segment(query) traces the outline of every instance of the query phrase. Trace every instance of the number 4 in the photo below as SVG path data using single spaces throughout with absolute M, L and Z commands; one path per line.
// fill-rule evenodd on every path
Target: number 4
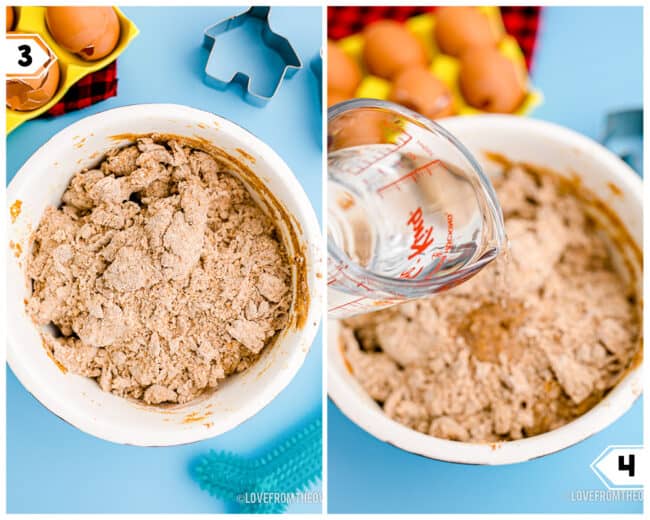
M 618 471 L 627 471 L 630 477 L 635 477 L 635 454 L 628 454 L 629 461 L 626 465 L 625 458 L 622 454 L 618 456 Z

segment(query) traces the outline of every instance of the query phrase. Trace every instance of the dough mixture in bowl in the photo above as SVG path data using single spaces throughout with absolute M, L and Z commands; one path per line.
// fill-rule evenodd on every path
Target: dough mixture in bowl
M 532 436 L 560 427 L 595 406 L 640 357 L 640 311 L 633 281 L 618 273 L 608 236 L 590 214 L 576 187 L 558 177 L 521 166 L 509 166 L 494 182 L 503 210 L 511 247 L 508 262 L 494 262 L 470 281 L 444 294 L 342 321 L 341 345 L 349 370 L 390 418 L 418 431 L 437 437 L 466 442 L 491 442 Z
M 137 139 L 136 144 L 110 152 L 97 168 L 74 174 L 58 208 L 47 208 L 35 232 L 26 270 L 34 289 L 26 307 L 37 325 L 51 325 L 56 333 L 44 333 L 45 344 L 58 364 L 70 372 L 96 379 L 103 390 L 150 404 L 188 402 L 232 374 L 247 369 L 288 323 L 291 302 L 291 267 L 278 229 L 255 202 L 244 186 L 229 170 L 228 164 L 182 141 L 154 136 Z

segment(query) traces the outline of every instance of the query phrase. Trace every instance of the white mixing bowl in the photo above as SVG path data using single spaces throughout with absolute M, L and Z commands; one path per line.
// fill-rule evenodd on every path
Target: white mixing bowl
M 306 357 L 316 333 L 321 314 L 322 286 L 322 237 L 314 211 L 303 189 L 286 164 L 272 149 L 244 129 L 216 115 L 179 105 L 150 104 L 122 107 L 85 118 L 64 129 L 45 144 L 25 163 L 8 188 L 8 202 L 18 214 L 16 201 L 22 202 L 18 216 L 9 226 L 9 238 L 13 245 L 8 262 L 8 362 L 21 383 L 48 409 L 83 431 L 113 442 L 147 446 L 176 445 L 212 437 L 230 430 L 255 414 L 276 397 L 295 375 Z M 124 134 L 139 135 L 153 132 L 203 139 L 221 148 L 251 169 L 257 178 L 276 198 L 276 206 L 256 189 L 251 192 L 276 218 L 284 209 L 286 218 L 280 224 L 290 256 L 303 254 L 306 261 L 307 296 L 303 323 L 286 329 L 271 348 L 265 350 L 258 362 L 241 374 L 228 378 L 214 394 L 182 406 L 167 408 L 146 406 L 103 392 L 94 380 L 61 371 L 49 357 L 43 346 L 39 330 L 26 314 L 22 301 L 30 295 L 25 274 L 25 258 L 30 234 L 36 227 L 47 205 L 58 205 L 72 175 L 84 168 L 95 166 L 107 149 L 130 142 L 128 137 L 114 138 Z M 297 290 L 297 278 L 294 272 L 293 289 Z M 289 226 L 293 230 L 295 241 L 291 242 Z
M 621 160 L 599 144 L 570 130 L 542 121 L 511 116 L 486 115 L 443 120 L 439 122 L 469 148 L 488 174 L 495 171 L 495 164 L 486 159 L 486 152 L 500 154 L 515 162 L 520 161 L 547 168 L 573 179 L 577 178 L 619 217 L 640 250 L 643 243 L 643 190 L 641 178 Z M 553 431 L 521 440 L 487 444 L 473 444 L 440 439 L 417 432 L 388 418 L 347 370 L 338 343 L 338 321 L 328 320 L 328 391 L 331 398 L 349 419 L 377 438 L 405 450 L 434 459 L 461 463 L 494 465 L 521 462 L 552 453 L 577 443 L 611 424 L 628 410 L 642 391 L 642 365 L 632 369 L 618 385 L 597 405 L 588 412 L 570 423 Z M 636 278 L 638 282 L 638 295 L 642 294 L 642 266 L 636 263 Z

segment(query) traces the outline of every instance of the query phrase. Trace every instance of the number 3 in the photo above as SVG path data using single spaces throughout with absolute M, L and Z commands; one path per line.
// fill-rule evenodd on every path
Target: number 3
M 31 46 L 24 44 L 18 47 L 18 49 L 21 53 L 21 56 L 17 64 L 23 67 L 27 67 L 31 65 L 33 60 L 31 53 Z

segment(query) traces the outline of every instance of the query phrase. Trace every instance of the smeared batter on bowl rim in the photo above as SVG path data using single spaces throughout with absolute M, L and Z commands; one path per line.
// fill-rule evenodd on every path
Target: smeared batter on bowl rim
M 201 140 L 155 135 L 133 137 L 134 144 L 110 152 L 97 168 L 74 175 L 59 208 L 47 208 L 32 241 L 27 268 L 34 292 L 28 302 L 28 311 L 37 324 L 53 326 L 57 334 L 43 334 L 55 360 L 71 372 L 96 379 L 103 390 L 150 404 L 184 403 L 218 386 L 228 375 L 248 369 L 287 326 L 299 326 L 306 304 L 305 262 L 301 250 L 286 246 L 276 224 L 255 202 L 237 175 L 258 190 L 262 184 L 252 172 L 221 150 Z M 263 201 L 279 213 L 277 199 L 264 192 Z M 289 240 L 298 242 L 294 232 Z
M 348 369 L 389 417 L 413 429 L 437 437 L 466 442 L 493 442 L 518 439 L 552 430 L 566 424 L 595 406 L 641 358 L 641 302 L 634 273 L 641 269 L 640 253 L 616 216 L 583 187 L 545 170 L 528 165 L 515 165 L 502 158 L 503 174 L 493 181 L 504 212 L 506 230 L 511 243 L 510 260 L 504 271 L 503 263 L 493 263 L 468 282 L 442 295 L 342 321 L 341 346 Z M 619 251 L 617 240 L 626 240 L 631 256 L 622 255 L 623 273 L 616 269 L 613 251 Z M 602 227 L 606 220 L 614 229 Z

